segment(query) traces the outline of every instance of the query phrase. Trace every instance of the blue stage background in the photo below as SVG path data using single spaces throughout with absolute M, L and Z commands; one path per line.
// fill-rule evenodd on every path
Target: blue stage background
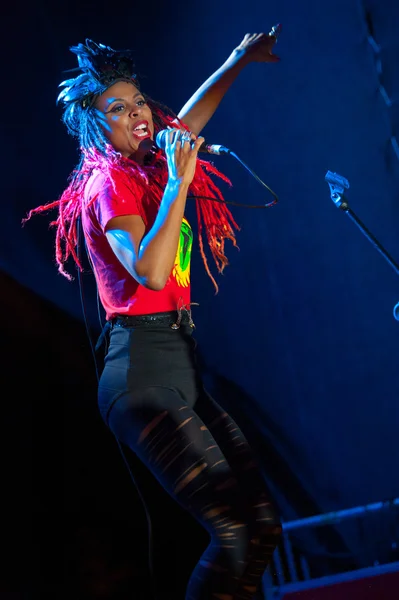
M 27 7 L 22 17 L 14 6 L 2 26 L 8 52 L 3 69 L 3 154 L 1 245 L 0 267 L 6 279 L 17 283 L 19 299 L 25 291 L 57 309 L 65 320 L 83 324 L 81 299 L 77 279 L 72 285 L 58 274 L 54 264 L 53 234 L 44 215 L 21 227 L 21 220 L 29 209 L 57 198 L 77 160 L 76 143 L 66 135 L 55 99 L 64 70 L 76 66 L 68 47 L 89 37 L 113 47 L 134 49 L 143 90 L 178 111 L 197 86 L 224 60 L 247 32 L 267 31 L 279 21 L 284 26 L 276 50 L 282 61 L 275 65 L 251 64 L 240 76 L 203 133 L 208 141 L 227 145 L 279 195 L 279 204 L 264 210 L 232 207 L 241 229 L 238 235 L 239 250 L 228 247 L 230 265 L 218 280 L 220 291 L 216 297 L 195 245 L 192 270 L 193 301 L 201 303 L 194 315 L 205 381 L 218 400 L 236 415 L 257 449 L 285 520 L 341 509 L 399 496 L 398 406 L 399 388 L 398 363 L 399 323 L 393 317 L 393 308 L 399 300 L 399 277 L 357 226 L 333 204 L 324 174 L 330 170 L 348 178 L 351 187 L 345 195 L 352 210 L 394 258 L 399 260 L 399 149 L 399 77 L 399 4 L 393 0 L 373 1 L 260 0 L 183 3 L 79 3 L 74 1 L 49 4 L 44 2 Z M 226 200 L 258 205 L 273 199 L 232 156 L 211 157 L 215 165 L 232 179 L 233 188 L 223 188 Z M 337 539 L 323 540 L 305 533 L 297 543 L 330 556 L 344 548 L 358 565 L 367 561 L 361 529 L 346 524 L 336 527 Z M 64 465 L 72 504 L 78 509 L 84 477 L 70 466 L 79 463 L 72 439 L 88 401 L 95 414 L 93 396 L 65 399 L 64 410 L 69 414 L 71 431 Z M 91 277 L 85 274 L 85 305 L 94 333 L 98 328 L 96 294 Z M 81 433 L 79 452 L 90 457 L 110 442 L 99 421 L 95 452 L 90 446 L 94 442 Z M 98 493 L 91 489 L 97 508 L 107 489 L 108 470 L 93 461 Z M 376 539 L 371 550 L 376 560 L 390 557 L 387 543 L 391 530 Z M 19 313 L 32 309 L 29 299 L 18 304 Z M 189 204 L 187 212 L 195 228 L 194 206 Z M 63 353 L 63 338 L 52 351 Z M 110 507 L 119 504 L 110 492 Z M 75 376 L 73 362 L 66 378 Z M 39 467 L 46 471 L 45 452 Z M 11 305 L 6 320 L 15 316 Z

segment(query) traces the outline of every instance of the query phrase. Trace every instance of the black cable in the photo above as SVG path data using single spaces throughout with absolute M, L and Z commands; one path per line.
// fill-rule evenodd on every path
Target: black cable
M 137 483 L 134 477 L 129 463 L 124 452 L 120 442 L 116 436 L 115 437 L 116 441 L 118 445 L 119 449 L 128 471 L 133 482 L 136 488 L 137 493 L 142 503 L 146 517 L 147 522 L 148 540 L 148 565 L 154 600 L 158 599 L 157 598 L 156 590 L 156 586 L 155 571 L 153 561 L 153 533 L 152 522 L 149 511 L 148 507 Z
M 274 205 L 279 201 L 279 197 L 277 195 L 268 185 L 264 183 L 256 173 L 241 159 L 236 155 L 233 151 L 229 150 L 228 154 L 234 157 L 255 179 L 259 183 L 269 191 L 274 198 L 274 200 L 262 206 L 266 208 L 270 207 Z M 251 208 L 255 208 L 252 205 Z
M 81 269 L 79 265 L 77 265 L 78 276 L 79 290 L 82 309 L 86 331 L 87 336 L 89 341 L 91 351 L 93 357 L 97 381 L 99 381 L 99 375 L 97 359 L 94 345 L 92 339 L 88 321 L 84 299 L 82 273 Z M 81 234 L 82 228 L 80 216 L 77 220 L 77 255 L 80 265 L 82 265 L 81 248 Z
M 218 198 L 198 195 L 191 195 L 187 196 L 187 199 L 203 199 L 235 206 L 254 209 L 258 208 L 262 208 L 262 209 L 271 207 L 278 203 L 279 199 L 278 195 L 264 182 L 262 180 L 249 166 L 232 151 L 228 150 L 227 154 L 233 156 L 255 179 L 261 185 L 267 189 L 274 199 L 270 202 L 265 204 L 254 205 L 250 205 L 242 203 L 239 203 Z M 156 181 L 154 181 L 159 188 L 163 189 L 161 185 Z
M 189 199 L 203 199 L 230 205 L 246 208 L 256 209 L 257 208 L 262 208 L 260 209 L 268 208 L 272 206 L 278 202 L 274 201 L 268 204 L 256 205 L 251 205 L 240 203 L 235 203 L 237 202 L 223 200 L 218 198 L 199 195 L 191 195 L 186 197 Z
M 149 510 L 138 484 L 133 475 L 131 468 L 121 444 L 117 437 L 114 436 L 118 446 L 121 455 L 141 501 L 146 516 L 148 536 L 148 565 L 154 600 L 157 598 L 156 591 L 155 574 L 153 562 L 153 534 L 152 521 L 150 515 Z M 100 379 L 96 350 L 91 336 L 84 299 L 83 285 L 83 281 L 81 268 L 77 265 L 79 288 L 82 310 L 87 335 L 93 357 L 96 377 L 98 384 Z M 80 216 L 77 220 L 77 256 L 81 267 L 82 265 L 82 226 Z M 100 311 L 98 288 L 97 289 L 97 302 L 98 314 L 100 325 L 103 328 Z M 92 262 L 85 246 L 88 259 L 90 263 Z M 107 348 L 106 336 L 104 336 L 104 342 Z

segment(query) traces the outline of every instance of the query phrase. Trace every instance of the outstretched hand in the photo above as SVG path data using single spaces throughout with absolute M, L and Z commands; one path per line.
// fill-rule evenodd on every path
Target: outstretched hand
M 275 63 L 280 61 L 280 57 L 273 53 L 273 48 L 277 40 L 275 36 L 263 33 L 257 34 L 246 34 L 240 44 L 235 50 L 244 53 L 249 62 L 262 62 Z

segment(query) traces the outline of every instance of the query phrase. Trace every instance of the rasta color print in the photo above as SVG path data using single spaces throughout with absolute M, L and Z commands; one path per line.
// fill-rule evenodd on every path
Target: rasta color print
M 193 235 L 192 230 L 187 220 L 183 218 L 175 264 L 173 270 L 173 274 L 179 287 L 188 287 L 190 280 L 190 263 L 193 240 Z

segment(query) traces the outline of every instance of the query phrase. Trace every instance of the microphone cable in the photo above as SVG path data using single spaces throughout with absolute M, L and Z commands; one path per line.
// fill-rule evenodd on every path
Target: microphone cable
M 218 152 L 208 152 L 212 154 L 220 155 L 223 154 L 229 155 L 236 159 L 250 174 L 251 176 L 273 196 L 273 200 L 264 204 L 251 205 L 232 201 L 222 200 L 218 198 L 199 195 L 188 195 L 186 199 L 203 199 L 227 204 L 240 207 L 255 209 L 261 208 L 262 209 L 271 207 L 275 205 L 279 202 L 279 198 L 277 194 L 256 174 L 254 170 L 249 167 L 236 153 L 224 146 L 218 146 L 214 145 L 213 148 L 219 148 Z M 164 148 L 154 145 L 151 152 L 155 154 Z M 157 186 L 163 189 L 159 183 L 155 181 Z M 166 130 L 162 130 L 162 132 Z
M 240 157 L 232 151 L 226 148 L 225 147 L 226 154 L 232 156 L 255 178 L 255 180 L 268 190 L 269 193 L 273 196 L 273 200 L 265 204 L 261 204 L 251 205 L 232 201 L 222 200 L 218 198 L 211 197 L 205 196 L 188 196 L 187 199 L 202 199 L 219 202 L 231 205 L 245 208 L 256 209 L 260 208 L 262 209 L 271 207 L 275 205 L 279 202 L 279 197 Z
M 149 510 L 139 486 L 135 478 L 123 448 L 118 438 L 114 435 L 116 441 L 121 455 L 142 504 L 145 513 L 147 524 L 148 546 L 148 566 L 152 590 L 153 600 L 158 600 L 156 592 L 156 582 L 154 565 L 153 546 L 153 529 L 152 522 Z M 100 375 L 98 361 L 96 351 L 100 342 L 95 346 L 92 339 L 85 303 L 82 271 L 77 264 L 79 291 L 82 310 L 85 327 L 93 359 L 97 384 L 100 382 Z M 82 240 L 84 240 L 83 229 L 80 215 L 77 220 L 77 255 L 80 265 L 83 266 L 82 257 L 82 245 L 84 243 L 86 250 L 86 255 L 92 268 L 91 260 L 86 245 Z M 99 296 L 97 287 L 97 310 L 100 327 L 102 332 L 99 339 L 103 341 L 107 350 L 107 338 L 105 329 L 106 325 L 103 324 L 101 316 Z
M 275 192 L 264 182 L 262 180 L 242 159 L 237 156 L 233 151 L 229 150 L 228 154 L 232 156 L 255 178 L 255 180 L 268 190 L 274 199 L 268 203 L 261 205 L 245 205 L 249 208 L 268 208 L 273 206 L 279 202 L 279 198 Z

